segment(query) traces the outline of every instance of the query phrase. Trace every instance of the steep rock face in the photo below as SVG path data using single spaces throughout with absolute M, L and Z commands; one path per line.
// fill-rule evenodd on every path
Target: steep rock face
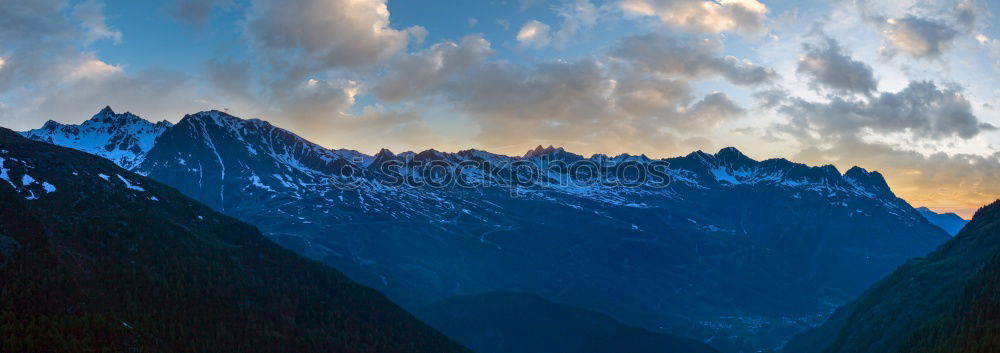
M 153 147 L 156 138 L 170 128 L 172 124 L 166 121 L 152 123 L 130 113 L 117 114 L 110 107 L 106 107 L 90 119 L 78 125 L 65 125 L 50 120 L 41 128 L 20 133 L 26 138 L 72 148 L 106 158 L 127 169 L 137 166 L 142 160 L 146 152 Z
M 563 303 L 605 313 L 632 325 L 695 337 L 726 351 L 774 348 L 804 327 L 822 322 L 835 307 L 849 300 L 907 259 L 926 254 L 949 237 L 891 192 L 882 175 L 855 167 L 842 175 L 834 166 L 812 167 L 780 159 L 757 161 L 730 147 L 713 154 L 698 151 L 683 157 L 656 160 L 634 155 L 581 157 L 559 148 L 538 148 L 519 158 L 472 150 L 450 153 L 432 150 L 394 154 L 386 149 L 371 157 L 351 151 L 330 151 L 262 121 L 239 119 L 220 112 L 204 112 L 188 116 L 161 136 L 135 171 L 177 188 L 187 195 L 256 226 L 278 243 L 343 271 L 356 280 L 379 289 L 411 309 L 449 297 L 493 291 L 530 291 Z M 546 168 L 560 163 L 665 163 L 670 185 L 625 187 L 581 179 L 619 180 L 608 170 L 588 170 L 575 174 L 567 168 Z M 389 187 L 380 182 L 387 176 L 384 163 L 397 163 L 397 173 L 418 184 L 436 178 L 430 165 L 456 166 L 471 161 L 497 166 L 488 170 L 462 169 L 457 175 L 485 186 Z M 512 163 L 528 163 L 545 168 L 531 185 L 510 185 L 513 179 L 527 176 Z
M 70 149 L 32 141 L 0 127 L 0 239 L 0 352 L 140 351 L 145 352 L 465 352 L 469 351 L 423 324 L 376 291 L 358 284 L 336 271 L 294 254 L 263 237 L 254 227 L 217 212 L 160 183 L 125 170 L 104 159 Z
M 898 268 L 894 273 L 878 282 L 856 300 L 840 309 L 821 327 L 795 337 L 786 347 L 785 352 L 983 352 L 994 351 L 1000 344 L 1000 299 L 997 295 L 1000 284 L 1000 200 L 979 210 L 967 226 L 953 238 L 925 258 L 914 260 Z

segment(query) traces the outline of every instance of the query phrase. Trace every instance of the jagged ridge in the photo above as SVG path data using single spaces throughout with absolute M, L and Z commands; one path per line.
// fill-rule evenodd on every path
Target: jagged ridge
M 150 122 L 128 112 L 121 114 L 117 114 L 109 107 L 105 107 L 90 119 L 78 125 L 66 125 L 50 120 L 46 122 L 42 128 L 23 132 L 21 135 L 33 140 L 45 142 L 76 149 L 106 158 L 127 169 L 133 168 L 141 162 L 145 155 L 153 146 L 157 137 L 170 129 L 173 125 L 165 120 L 155 123 Z

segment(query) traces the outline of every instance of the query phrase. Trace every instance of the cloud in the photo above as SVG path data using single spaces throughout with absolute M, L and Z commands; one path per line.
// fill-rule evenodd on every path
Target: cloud
M 0 51 L 4 56 L 4 69 L 0 74 L 0 93 L 14 89 L 22 90 L 47 85 L 62 78 L 61 68 L 76 66 L 71 62 L 80 60 L 79 43 L 84 40 L 84 36 L 65 14 L 69 10 L 66 3 L 59 0 L 40 0 L 26 2 L 4 1 L 0 2 L 0 13 L 3 19 L 0 23 Z
M 172 10 L 175 18 L 185 22 L 197 25 L 203 25 L 208 19 L 213 9 L 221 7 L 224 8 L 234 6 L 233 0 L 174 0 L 172 6 Z
M 536 20 L 532 20 L 523 25 L 516 36 L 516 38 L 520 46 L 527 47 L 541 48 L 546 46 L 551 42 L 550 26 Z
M 453 76 L 481 63 L 493 53 L 490 43 L 479 35 L 473 35 L 464 38 L 458 43 L 448 41 L 435 44 L 431 47 L 420 52 L 408 55 L 389 66 L 385 75 L 375 84 L 374 91 L 379 99 L 391 102 L 395 102 L 417 98 L 435 93 L 435 89 Z
M 574 113 L 582 116 L 590 116 L 604 109 L 602 105 L 594 105 L 611 87 L 611 82 L 606 79 L 600 63 L 593 59 L 588 59 L 575 62 L 545 62 L 534 68 L 528 68 L 503 62 L 490 62 L 460 77 L 455 84 L 447 87 L 453 102 L 462 109 L 502 120 L 541 120 L 547 117 L 564 117 Z
M 104 76 L 122 71 L 122 67 L 108 64 L 98 59 L 89 47 L 93 42 L 104 39 L 120 41 L 122 32 L 107 26 L 103 12 L 104 3 L 92 0 L 74 3 L 56 0 L 39 0 L 26 2 L 0 2 L 0 52 L 3 56 L 4 65 L 0 73 L 0 94 L 16 94 L 22 97 L 35 97 L 34 102 L 41 100 L 38 96 L 51 94 L 67 81 Z
M 714 59 L 710 61 L 710 65 L 716 68 L 721 76 L 732 83 L 739 85 L 755 85 L 767 83 L 778 78 L 777 73 L 772 69 L 757 65 L 748 60 L 741 60 L 732 56 L 725 56 L 723 57 Z
M 610 56 L 636 66 L 644 71 L 693 79 L 720 76 L 737 85 L 753 85 L 767 83 L 777 78 L 777 74 L 772 70 L 729 56 L 719 57 L 724 48 L 720 40 L 709 39 L 695 40 L 688 38 L 680 38 L 651 33 L 644 35 L 624 38 L 611 51 Z
M 906 78 L 910 71 L 898 73 L 892 68 L 883 67 L 889 87 L 903 82 L 902 87 L 880 92 L 873 67 L 855 58 L 838 42 L 819 32 L 819 40 L 803 45 L 803 53 L 794 69 L 802 77 L 807 78 L 811 87 L 821 94 L 818 98 L 802 98 L 787 90 L 769 90 L 756 93 L 760 109 L 775 109 L 779 122 L 766 129 L 764 136 L 799 152 L 793 159 L 812 164 L 835 164 L 845 169 L 855 164 L 884 173 L 897 195 L 916 205 L 936 206 L 940 209 L 968 214 L 983 203 L 998 198 L 1000 187 L 989 180 L 1000 176 L 1000 156 L 991 145 L 996 130 L 987 117 L 977 115 L 980 91 L 953 84 Z M 979 26 L 980 19 L 967 19 L 962 25 L 954 12 L 938 2 L 893 9 L 891 3 L 878 3 L 882 8 L 860 1 L 864 19 L 877 26 L 883 35 L 883 53 L 940 61 L 967 35 L 988 47 L 989 38 L 976 39 L 969 27 Z M 850 44 L 864 46 L 866 42 L 853 39 Z M 931 11 L 920 6 L 933 6 L 938 9 Z
M 745 110 L 723 93 L 719 92 L 709 93 L 697 101 L 692 87 L 685 81 L 646 77 L 638 73 L 631 73 L 615 78 L 615 88 L 609 98 L 613 113 L 640 121 L 644 121 L 658 129 L 670 129 L 687 132 L 707 132 L 744 114 Z
M 638 74 L 630 74 L 615 80 L 613 95 L 616 104 L 622 111 L 630 116 L 679 116 L 683 106 L 687 105 L 693 100 L 694 94 L 693 89 L 687 82 L 653 77 L 644 77 Z
M 969 139 L 985 131 L 996 130 L 994 126 L 981 122 L 973 113 L 971 104 L 958 88 L 942 88 L 929 81 L 915 81 L 897 93 L 883 93 L 871 98 L 850 100 L 835 96 L 828 102 L 811 102 L 798 98 L 790 98 L 777 109 L 792 120 L 784 129 L 798 136 L 822 135 L 833 138 L 842 137 L 858 137 L 867 132 L 886 135 L 897 133 L 906 133 L 917 139 L 934 140 L 949 138 Z
M 37 128 L 41 121 L 48 119 L 75 121 L 107 104 L 142 114 L 151 119 L 180 117 L 184 113 L 208 107 L 202 99 L 202 91 L 186 74 L 153 68 L 130 74 L 123 66 L 110 64 L 100 59 L 90 46 L 96 41 L 104 40 L 119 41 L 122 37 L 121 32 L 106 23 L 103 3 L 98 1 L 69 2 L 60 0 L 38 0 L 23 2 L 0 1 L 0 50 L 5 62 L 0 74 L 0 99 L 10 104 L 4 110 L 4 126 L 17 129 Z
M 529 21 L 523 24 L 516 36 L 520 48 L 534 48 L 538 49 L 546 47 L 550 44 L 557 48 L 562 48 L 575 38 L 580 31 L 593 26 L 602 15 L 601 10 L 588 0 L 566 0 L 561 5 L 552 7 L 556 15 L 561 20 L 558 30 L 553 30 L 551 26 L 536 20 Z M 506 21 L 498 20 L 499 24 L 506 30 L 509 26 Z
M 520 4 L 520 9 L 523 11 L 545 1 L 546 0 L 519 0 Z
M 74 78 L 50 89 L 33 104 L 20 107 L 19 115 L 76 122 L 105 105 L 110 105 L 122 110 L 132 111 L 150 120 L 175 119 L 194 110 L 211 108 L 209 104 L 202 103 L 198 89 L 192 79 L 184 74 L 165 70 L 151 69 L 132 74 L 128 74 L 102 63 L 87 62 L 82 70 L 93 71 Z
M 91 58 L 91 59 L 85 61 L 69 74 L 68 79 L 71 80 L 75 80 L 101 78 L 111 75 L 121 74 L 123 70 L 120 66 L 111 65 L 99 60 Z
M 890 57 L 900 53 L 918 59 L 938 59 L 953 46 L 955 41 L 966 36 L 974 38 L 989 24 L 984 20 L 990 16 L 986 3 L 981 0 L 957 0 L 925 1 L 907 5 L 903 3 L 890 6 L 891 2 L 886 3 L 861 0 L 851 2 L 858 10 L 862 18 L 880 29 L 884 37 L 883 54 Z
M 329 81 L 314 79 L 308 79 L 286 95 L 280 96 L 279 100 L 281 112 L 292 119 L 293 124 L 300 125 L 303 131 L 319 128 L 316 124 L 325 120 L 329 117 L 339 115 L 353 105 L 359 88 L 357 82 L 344 80 L 334 81 Z
M 410 39 L 412 45 L 417 46 L 422 45 L 429 33 L 424 27 L 417 25 L 409 27 L 404 31 Z
M 419 111 L 407 109 L 388 109 L 379 105 L 364 106 L 358 114 L 352 114 L 348 112 L 355 103 L 356 96 L 362 92 L 359 83 L 353 81 L 339 80 L 328 81 L 309 78 L 286 95 L 274 98 L 278 111 L 271 111 L 266 114 L 279 116 L 282 122 L 280 126 L 291 130 L 312 141 L 336 141 L 336 148 L 353 148 L 373 153 L 382 147 L 399 149 L 423 147 L 430 148 L 440 140 L 422 119 Z
M 0 99 L 15 97 L 19 105 L 2 108 L 3 118 L 17 117 L 23 124 L 7 121 L 6 126 L 20 129 L 37 128 L 38 119 L 55 119 L 75 121 L 106 104 L 137 113 L 149 119 L 176 119 L 192 111 L 227 108 L 240 115 L 266 117 L 318 141 L 341 141 L 361 145 L 366 141 L 393 142 L 371 137 L 377 135 L 408 143 L 429 136 L 418 111 L 385 109 L 377 106 L 355 107 L 357 97 L 364 89 L 364 80 L 382 64 L 389 62 L 411 42 L 419 42 L 427 32 L 421 26 L 400 30 L 391 28 L 385 1 L 361 0 L 303 1 L 293 8 L 282 2 L 267 0 L 252 0 L 246 10 L 245 37 L 259 56 L 245 59 L 220 58 L 204 61 L 197 81 L 187 74 L 154 68 L 137 72 L 101 60 L 88 46 L 95 41 L 121 39 L 121 33 L 106 23 L 102 3 L 91 0 L 75 4 L 61 0 L 40 0 L 22 3 L 0 2 L 0 54 L 5 62 L 0 72 Z M 476 54 L 462 51 L 484 48 L 477 40 L 467 39 L 455 48 L 444 44 L 432 47 L 443 52 L 448 65 L 429 77 L 438 77 L 462 64 L 459 56 Z M 183 1 L 177 2 L 174 15 L 197 21 L 218 6 L 231 6 L 227 1 Z M 355 69 L 359 80 L 341 79 L 339 69 Z
M 854 60 L 848 55 L 843 53 L 838 41 L 823 35 L 823 41 L 818 45 L 804 43 L 803 47 L 805 54 L 800 57 L 797 69 L 798 73 L 808 75 L 812 80 L 811 85 L 814 89 L 827 88 L 840 93 L 850 93 L 869 94 L 877 91 L 877 84 L 871 66 L 859 61 Z
M 618 6 L 628 14 L 643 16 L 654 16 L 668 26 L 706 33 L 738 32 L 744 35 L 755 36 L 762 34 L 766 31 L 765 21 L 768 10 L 765 5 L 756 0 L 721 0 L 717 1 L 699 0 L 623 0 L 618 2 Z
M 572 61 L 548 61 L 531 68 L 501 62 L 489 62 L 461 76 L 455 83 L 446 86 L 448 100 L 454 103 L 457 110 L 468 115 L 480 126 L 481 132 L 476 138 L 483 146 L 506 146 L 513 142 L 528 144 L 557 144 L 584 153 L 608 152 L 654 153 L 660 155 L 690 145 L 678 136 L 678 131 L 684 131 L 688 137 L 699 137 L 691 141 L 708 141 L 697 133 L 707 134 L 715 127 L 742 115 L 744 110 L 722 93 L 712 93 L 698 100 L 687 80 L 675 80 L 626 69 L 612 67 L 593 57 Z
M 104 13 L 104 3 L 96 0 L 87 0 L 74 7 L 73 16 L 78 19 L 86 31 L 86 36 L 85 43 L 91 43 L 98 40 L 107 38 L 112 40 L 116 43 L 121 43 L 122 33 L 106 24 Z
M 728 96 L 721 92 L 714 92 L 707 95 L 699 101 L 692 105 L 688 111 L 689 121 L 692 121 L 712 127 L 717 126 L 723 122 L 730 120 L 745 113 L 745 109 L 729 99 Z
M 601 16 L 600 11 L 595 5 L 588 0 L 566 1 L 562 6 L 556 8 L 556 14 L 563 20 L 559 30 L 553 36 L 553 42 L 555 46 L 560 48 L 564 46 L 577 35 L 579 31 L 594 25 Z
M 987 25 L 985 20 L 991 16 L 990 11 L 985 1 L 981 0 L 961 0 L 954 9 L 953 17 L 958 25 L 969 30 L 979 30 Z
M 364 107 L 358 116 L 341 116 L 334 122 L 330 126 L 332 136 L 324 140 L 338 141 L 341 146 L 367 151 L 374 154 L 379 148 L 387 148 L 394 151 L 417 150 L 436 148 L 440 149 L 443 139 L 430 128 L 422 118 L 421 112 L 408 109 L 388 109 L 379 105 Z
M 62 0 L 39 0 L 37 1 L 21 2 L 5 1 L 0 3 L 4 21 L 0 22 L 0 38 L 4 39 L 5 44 L 9 44 L 9 41 L 22 40 L 29 38 L 33 34 L 43 35 L 60 34 L 71 28 L 71 24 L 62 13 L 68 5 Z
M 991 38 L 981 33 L 975 36 L 975 38 L 980 45 L 985 49 L 988 50 L 988 55 L 993 59 L 1000 59 L 1000 39 L 995 39 Z M 994 65 L 994 69 L 1000 74 L 1000 60 L 997 60 Z
M 407 32 L 391 28 L 388 8 L 385 0 L 300 0 L 293 6 L 282 0 L 254 0 L 248 12 L 245 28 L 248 37 L 259 53 L 277 70 L 287 67 L 291 78 L 296 79 L 310 74 L 338 68 L 365 68 L 374 66 L 405 48 L 408 40 Z
M 485 147 L 519 144 L 551 144 L 563 146 L 580 153 L 591 153 L 629 150 L 633 152 L 669 149 L 678 139 L 658 127 L 643 123 L 629 115 L 616 115 L 608 98 L 612 84 L 599 73 L 593 62 L 576 63 L 547 63 L 541 68 L 531 70 L 503 65 L 492 65 L 471 77 L 452 93 L 452 98 L 460 112 L 467 114 L 481 129 L 475 140 Z M 492 79 L 503 80 L 493 87 L 488 83 Z M 521 94 L 508 89 L 522 89 Z
M 224 95 L 233 98 L 248 99 L 252 99 L 255 95 L 251 93 L 251 89 L 254 85 L 250 62 L 218 59 L 213 59 L 205 62 L 202 67 L 204 75 L 211 86 Z
M 888 55 L 893 55 L 897 52 L 901 52 L 917 58 L 939 58 L 952 44 L 959 32 L 944 24 L 927 19 L 911 16 L 898 19 L 887 19 L 883 31 L 885 36 L 886 44 L 883 50 Z

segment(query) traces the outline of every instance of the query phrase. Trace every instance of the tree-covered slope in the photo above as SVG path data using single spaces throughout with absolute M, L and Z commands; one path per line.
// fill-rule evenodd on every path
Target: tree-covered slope
M 879 282 L 853 303 L 842 308 L 822 327 L 793 339 L 786 348 L 785 352 L 887 352 L 995 352 L 1000 349 L 1000 200 L 979 210 L 969 224 L 953 239 L 925 258 L 916 260 L 902 266 L 891 275 Z
M 296 255 L 270 242 L 251 226 L 218 213 L 168 187 L 125 170 L 107 160 L 70 149 L 28 140 L 0 127 L 0 352 L 332 352 L 463 352 L 467 350 L 409 315 L 376 291 L 356 284 L 340 273 Z
M 700 342 L 667 334 L 657 333 L 624 324 L 606 315 L 583 309 L 551 302 L 534 294 L 510 292 L 495 292 L 476 295 L 454 297 L 427 307 L 419 315 L 443 332 L 481 353 L 604 353 L 608 352 L 659 353 L 709 353 L 717 351 Z

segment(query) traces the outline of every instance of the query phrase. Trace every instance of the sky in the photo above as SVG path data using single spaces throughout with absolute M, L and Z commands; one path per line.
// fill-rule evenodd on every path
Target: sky
M 897 195 L 915 205 L 969 217 L 977 208 L 1000 197 L 1000 23 L 994 15 L 1000 4 L 982 0 L 869 1 L 665 0 L 298 0 L 190 0 L 146 1 L 118 0 L 0 0 L 0 126 L 18 130 L 37 128 L 47 120 L 78 124 L 106 105 L 153 120 L 179 121 L 186 114 L 218 108 L 240 117 L 264 119 L 329 148 L 350 148 L 371 154 L 384 147 L 394 151 L 482 149 L 517 156 L 537 145 L 555 145 L 583 155 L 631 153 L 664 158 L 734 146 L 754 159 L 783 158 L 813 165 L 833 164 L 843 172 L 855 165 L 882 172 Z

